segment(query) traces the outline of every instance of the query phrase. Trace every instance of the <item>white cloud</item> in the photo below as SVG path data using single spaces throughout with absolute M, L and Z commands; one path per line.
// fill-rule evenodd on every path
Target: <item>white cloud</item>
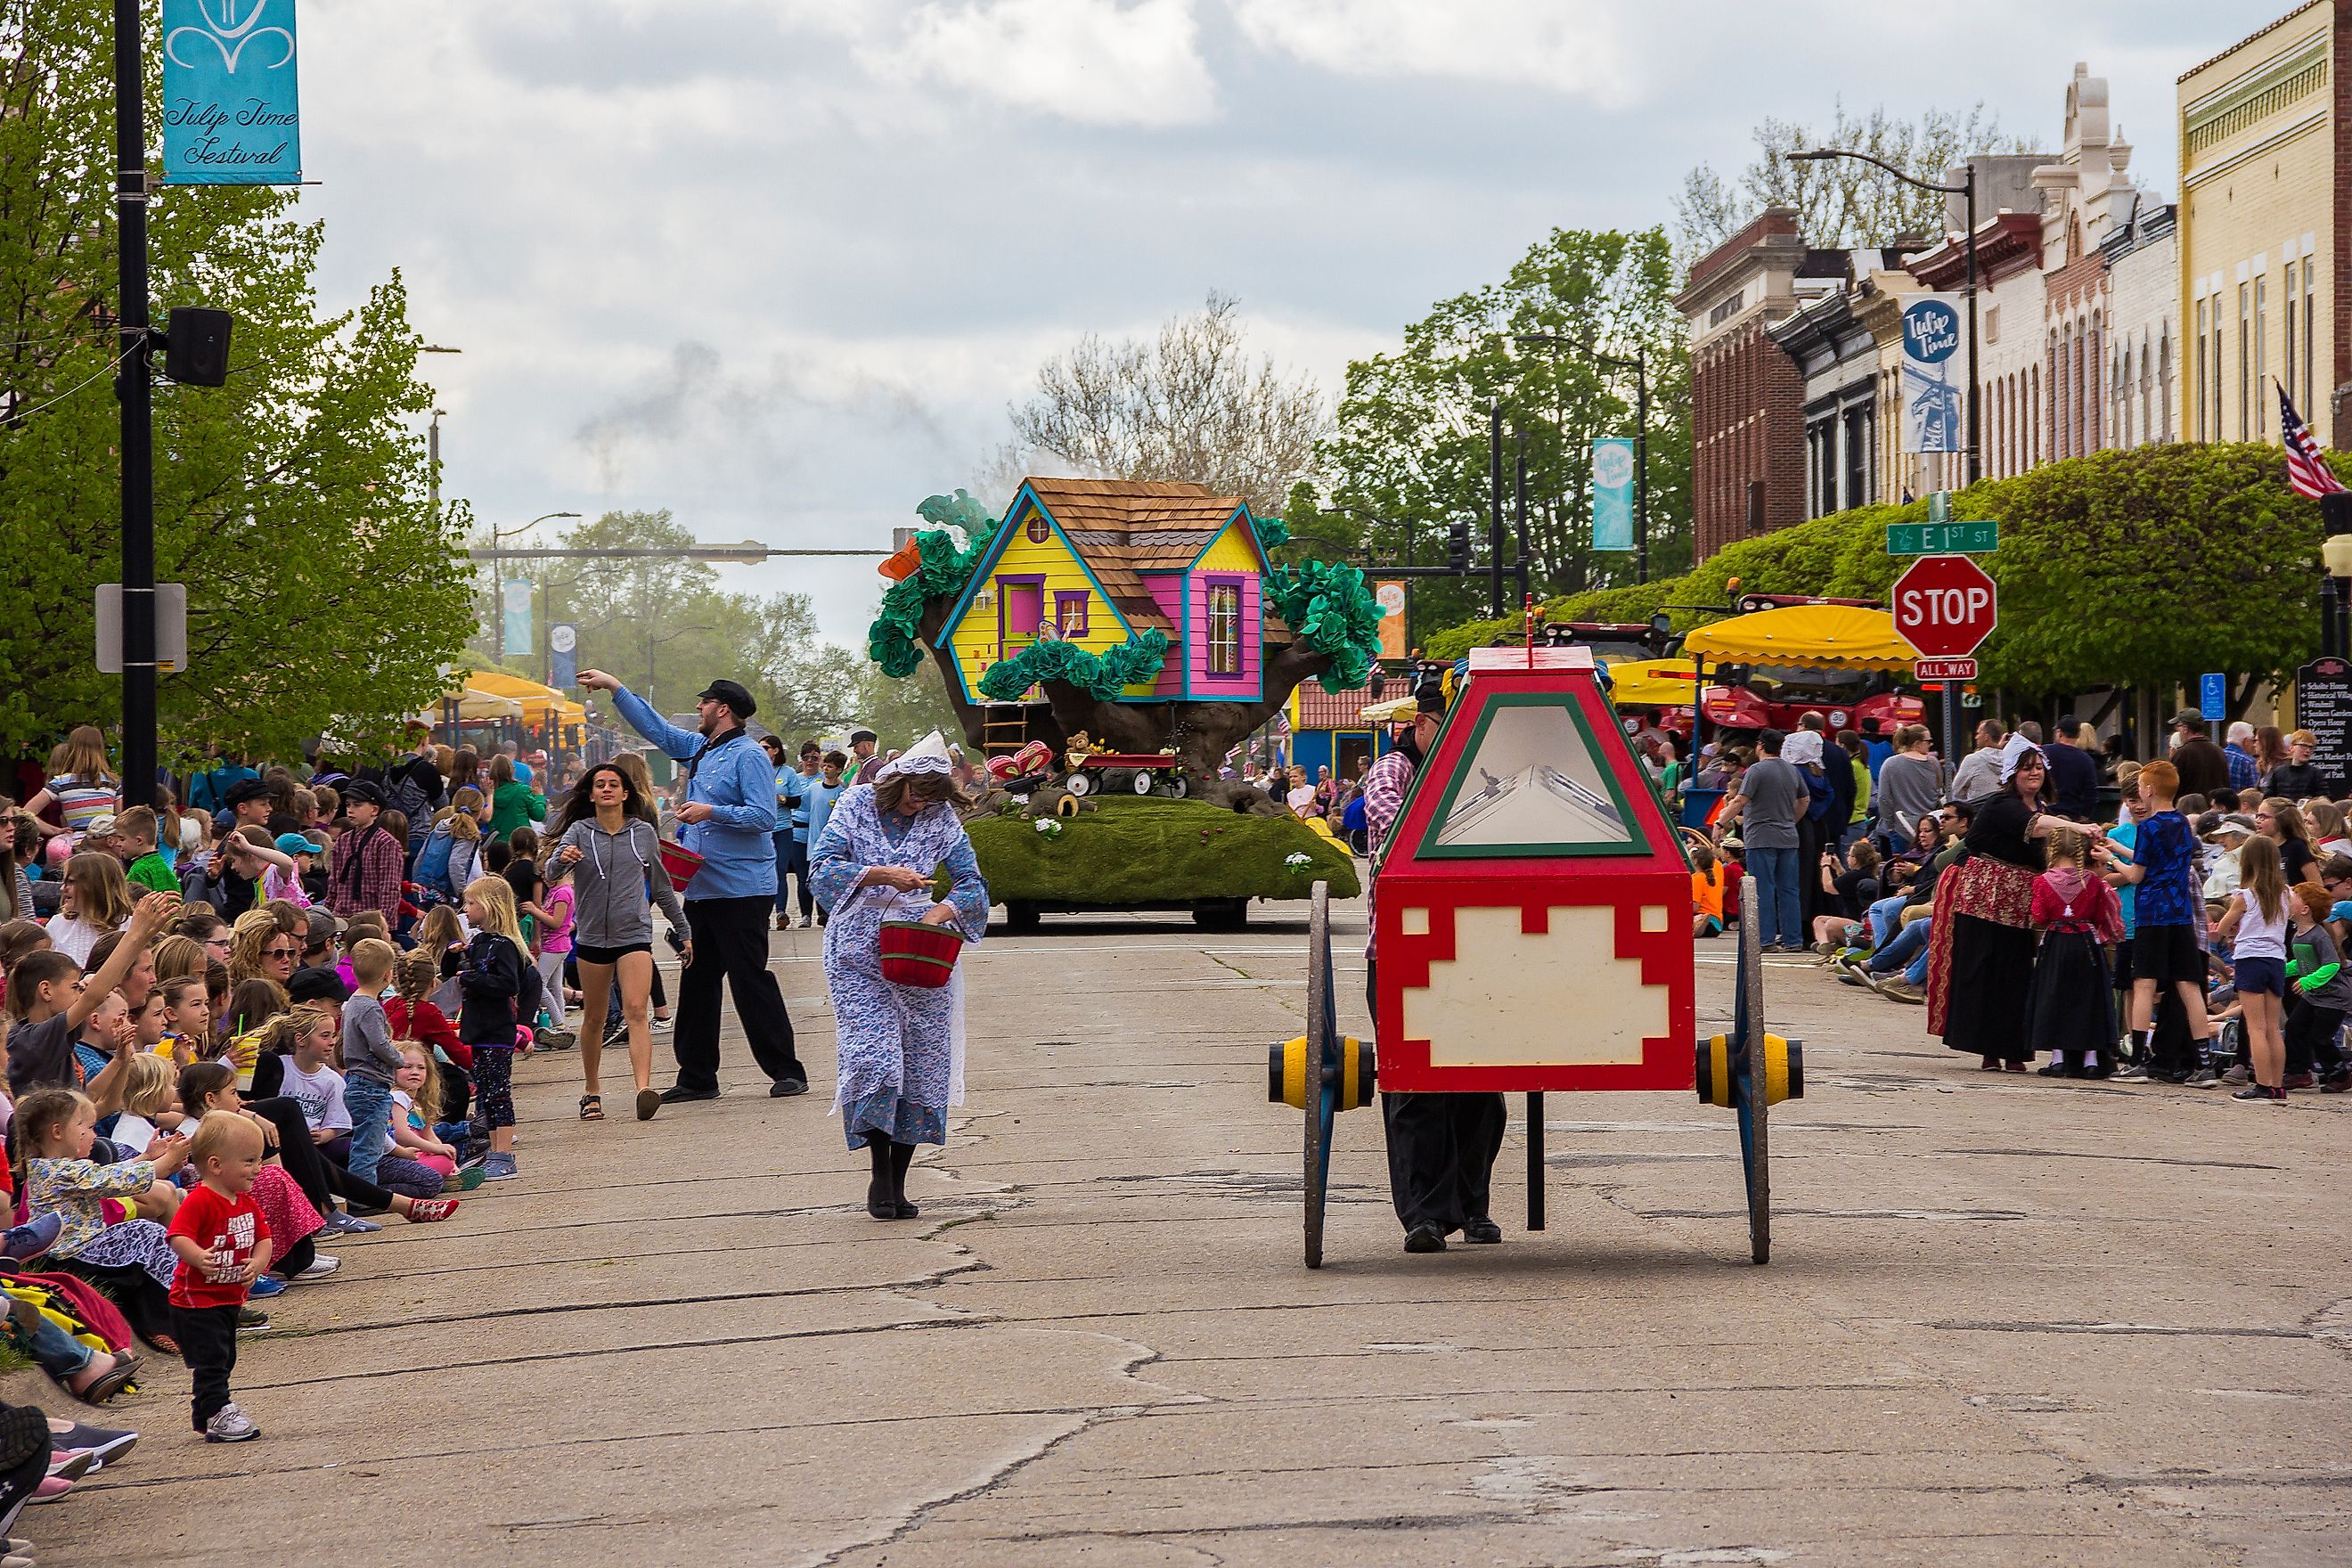
M 1638 87 L 1618 14 L 1626 8 L 1610 0 L 1491 0 L 1472 8 L 1417 0 L 1230 0 L 1235 19 L 1251 43 L 1341 75 L 1371 79 L 1439 78 L 1544 87 L 1612 106 L 1633 100 Z
M 1192 0 L 1141 0 L 1128 5 L 1114 0 L 972 0 L 962 5 L 927 4 L 910 16 L 902 44 L 887 54 L 866 50 L 863 57 L 877 73 L 938 80 L 1023 109 L 1090 124 L 1165 126 L 1204 121 L 1214 113 L 1215 85 L 1200 53 Z

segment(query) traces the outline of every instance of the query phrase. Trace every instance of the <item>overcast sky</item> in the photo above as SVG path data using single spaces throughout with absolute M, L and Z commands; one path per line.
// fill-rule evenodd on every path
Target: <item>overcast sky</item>
M 465 351 L 425 363 L 441 395 L 447 489 L 503 527 L 548 511 L 669 507 L 703 538 L 804 546 L 882 544 L 924 496 L 973 481 L 1041 360 L 1087 332 L 1139 334 L 1216 289 L 1241 298 L 1257 345 L 1335 388 L 1348 360 L 1384 349 L 1434 300 L 1493 279 L 1549 228 L 1667 223 L 1683 174 L 1702 160 L 1736 173 L 1762 115 L 1827 121 L 1833 100 L 1906 114 L 1985 100 L 2006 129 L 2055 148 L 2073 62 L 2105 75 L 2142 183 L 2172 194 L 2176 75 L 2288 9 L 2284 0 L 1985 0 L 1940 13 L 1832 0 L 301 0 L 306 211 L 326 220 L 325 300 L 344 305 L 396 265 L 425 339 Z M 866 564 L 831 560 L 740 571 L 743 587 L 808 589 L 828 636 L 859 642 L 880 583 Z

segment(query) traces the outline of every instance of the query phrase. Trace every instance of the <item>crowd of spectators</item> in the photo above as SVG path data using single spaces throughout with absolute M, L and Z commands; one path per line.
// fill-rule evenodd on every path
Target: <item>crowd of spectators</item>
M 321 1248 L 396 1220 L 425 1225 L 456 1216 L 464 1192 L 516 1175 L 509 1078 L 514 1056 L 575 1043 L 564 1026 L 572 910 L 568 870 L 543 853 L 537 826 L 583 763 L 507 745 L 488 754 L 436 745 L 418 724 L 404 754 L 350 768 L 322 758 L 298 769 L 215 759 L 184 782 L 160 782 L 156 805 L 129 804 L 98 729 L 77 728 L 16 801 L 0 800 L 0 987 L 8 1013 L 5 1187 L 14 1226 L 0 1236 L 0 1352 L 38 1367 L 76 1404 L 113 1406 L 147 1390 L 151 1354 L 184 1359 L 194 1377 L 190 1426 L 207 1442 L 244 1442 L 260 1434 L 233 1389 L 239 1338 L 268 1328 L 269 1298 L 334 1279 L 340 1259 Z M 0 1406 L 0 1535 L 26 1503 L 62 1498 L 77 1479 L 129 1454 L 135 1431 Z M 0 1556 L 16 1563 L 30 1548 L 12 1534 Z
M 2232 1088 L 2242 1100 L 2275 1102 L 2294 1089 L 2352 1089 L 2340 1032 L 2352 1005 L 2352 971 L 2342 961 L 2352 929 L 2352 801 L 2315 759 L 2315 736 L 2235 722 L 2218 742 L 2196 712 L 2174 720 L 2165 757 L 2143 764 L 2124 757 L 2086 721 L 1980 723 L 1970 752 L 1948 768 L 1921 725 L 1876 733 L 1832 731 L 1814 714 L 1791 734 L 1770 730 L 1704 746 L 1692 765 L 1671 763 L 1668 784 L 1698 792 L 1706 825 L 1691 827 L 1696 931 L 1712 935 L 1739 917 L 1741 877 L 1754 878 L 1759 942 L 1766 952 L 1814 952 L 1847 983 L 1897 1003 L 1927 1006 L 1929 1030 L 1989 1070 Z

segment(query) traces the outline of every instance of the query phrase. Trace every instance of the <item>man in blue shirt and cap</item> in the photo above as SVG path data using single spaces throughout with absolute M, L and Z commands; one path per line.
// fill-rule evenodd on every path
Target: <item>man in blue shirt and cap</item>
M 694 960 L 682 970 L 673 1043 L 679 1077 L 661 1099 L 669 1103 L 718 1098 L 719 988 L 724 976 L 756 1062 L 771 1079 L 772 1098 L 806 1093 L 807 1076 L 795 1054 L 793 1028 L 777 983 L 768 965 L 768 915 L 774 906 L 776 804 L 774 769 L 743 726 L 757 706 L 748 690 L 732 679 L 715 679 L 698 696 L 698 731 L 673 727 L 612 676 L 592 668 L 579 673 L 582 688 L 611 691 L 618 712 L 637 732 L 681 764 L 688 788 L 677 813 L 682 845 L 702 857 L 702 864 L 683 890 Z

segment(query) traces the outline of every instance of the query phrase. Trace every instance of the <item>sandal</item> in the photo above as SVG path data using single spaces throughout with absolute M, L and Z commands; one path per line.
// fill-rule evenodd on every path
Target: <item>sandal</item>
M 94 1405 L 106 1404 L 131 1384 L 143 1364 L 135 1356 L 122 1359 L 117 1366 L 99 1378 L 76 1396 Z
M 604 1119 L 600 1095 L 590 1094 L 582 1096 L 579 1102 L 579 1118 L 584 1121 L 600 1121 Z

